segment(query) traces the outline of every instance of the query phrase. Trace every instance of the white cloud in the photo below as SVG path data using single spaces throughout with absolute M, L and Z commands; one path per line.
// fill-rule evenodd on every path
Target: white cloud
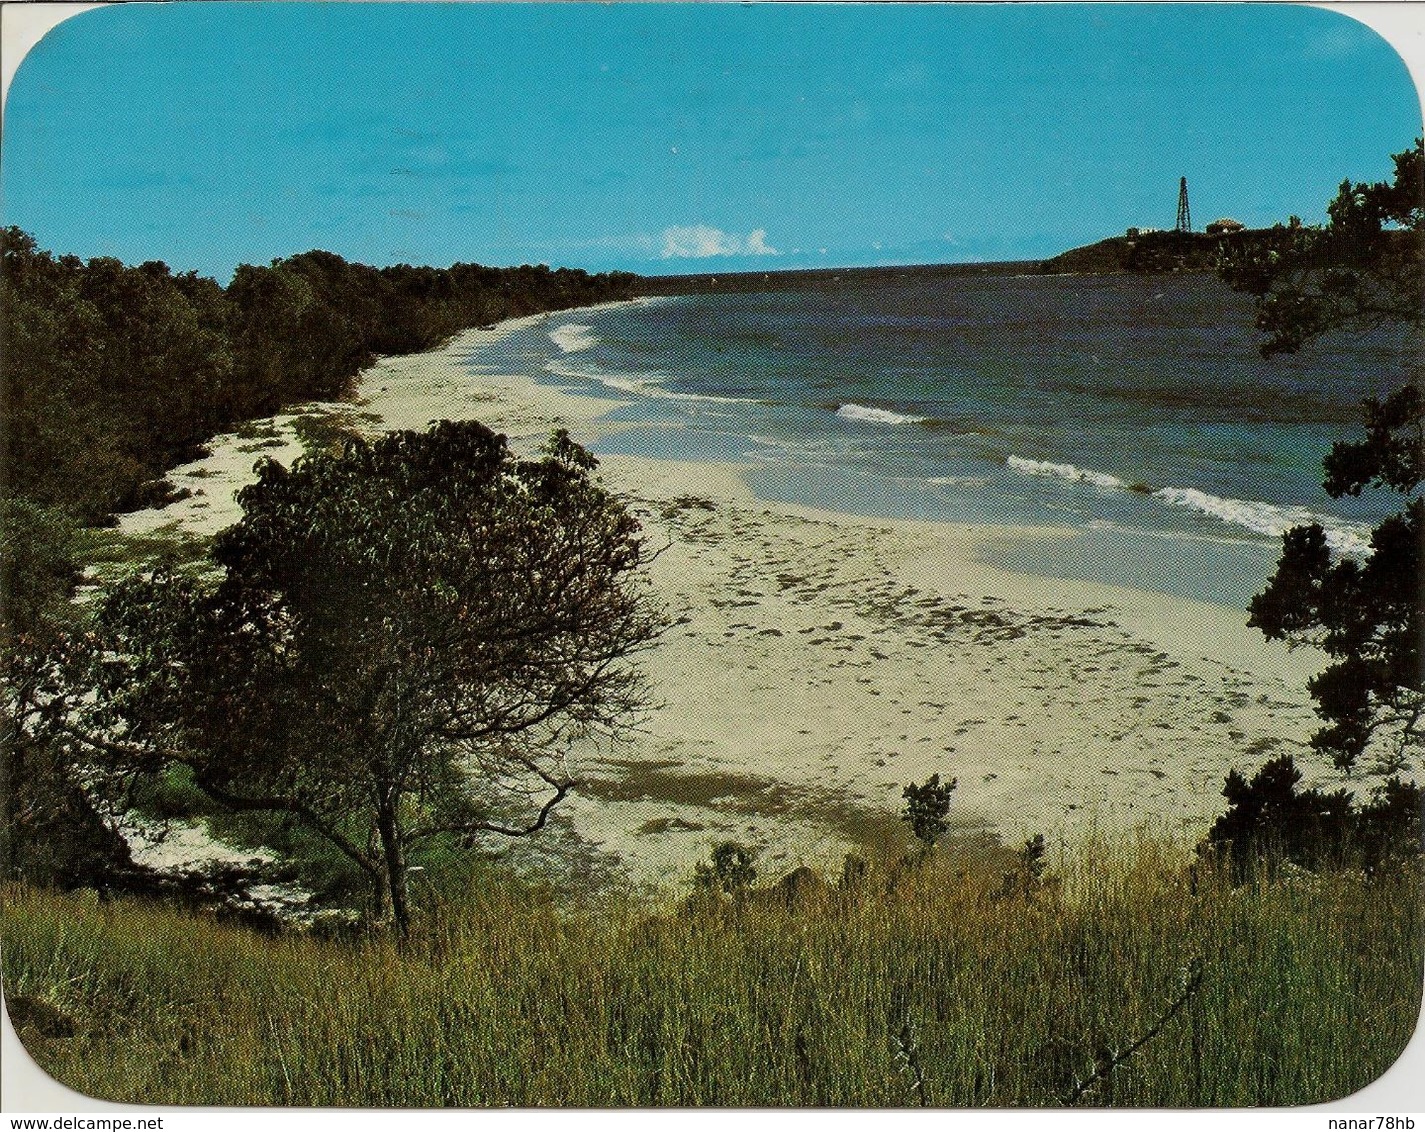
M 746 253 L 750 255 L 775 255 L 780 254 L 776 249 L 769 246 L 766 242 L 766 229 L 755 229 L 748 235 L 746 242 Z
M 751 256 L 778 255 L 779 251 L 766 243 L 766 229 L 756 229 L 744 237 L 707 225 L 700 224 L 688 226 L 671 226 L 662 232 L 661 258 L 702 258 L 745 255 Z
M 719 229 L 706 225 L 668 227 L 663 233 L 662 256 L 666 258 L 703 258 L 720 255 L 737 254 L 728 235 Z

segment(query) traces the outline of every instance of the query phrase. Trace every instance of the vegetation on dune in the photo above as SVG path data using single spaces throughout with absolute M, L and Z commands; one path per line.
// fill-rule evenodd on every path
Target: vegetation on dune
M 1248 882 L 1146 840 L 1057 863 L 1060 884 L 1025 897 L 999 895 L 993 876 L 961 872 L 947 853 L 920 865 L 875 866 L 791 899 L 761 888 L 663 913 L 639 906 L 563 911 L 547 896 L 487 873 L 429 877 L 405 946 L 379 935 L 342 944 L 291 934 L 271 939 L 153 906 L 12 888 L 4 893 L 5 981 L 23 1038 L 45 1069 L 72 1087 L 106 1098 L 147 1103 L 393 1106 L 691 1105 L 1174 1106 L 1290 1105 L 1333 1099 L 1358 1089 L 1388 1068 L 1410 1037 L 1419 1004 L 1420 875 L 1413 865 L 1367 877 L 1345 870 Z
M 1236 769 L 1229 773 L 1223 792 L 1230 807 L 1214 821 L 1199 852 L 1222 855 L 1231 861 L 1238 877 L 1283 863 L 1314 870 L 1348 861 L 1369 872 L 1420 856 L 1422 841 L 1422 790 L 1413 782 L 1406 783 L 1394 776 L 1381 786 L 1367 804 L 1357 805 L 1349 791 L 1297 790 L 1303 776 L 1290 754 L 1268 761 L 1249 781 Z

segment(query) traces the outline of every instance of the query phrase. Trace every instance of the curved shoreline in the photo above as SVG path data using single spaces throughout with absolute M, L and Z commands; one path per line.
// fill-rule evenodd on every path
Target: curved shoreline
M 508 858 L 531 869 L 576 858 L 647 888 L 679 889 L 717 840 L 759 845 L 768 876 L 802 864 L 834 868 L 843 854 L 904 837 L 896 819 L 902 785 L 936 774 L 959 779 L 950 814 L 961 832 L 992 831 L 1011 845 L 1036 832 L 1066 843 L 1144 827 L 1191 845 L 1222 806 L 1221 783 L 1230 768 L 1252 769 L 1274 751 L 1294 753 L 1312 781 L 1335 781 L 1304 744 L 1316 724 L 1303 686 L 1316 658 L 1267 643 L 1233 609 L 1142 590 L 1014 573 L 985 563 L 982 548 L 1001 538 L 1063 539 L 1071 530 L 871 518 L 757 499 L 736 465 L 608 456 L 601 473 L 640 515 L 651 541 L 668 547 L 652 566 L 652 583 L 673 624 L 646 662 L 658 703 L 633 741 L 613 751 L 586 744 L 571 753 L 584 789 L 562 807 L 546 836 L 509 845 Z M 276 418 L 269 448 L 252 453 L 238 436 L 218 438 L 209 457 L 169 475 L 206 493 L 122 521 L 128 534 L 168 527 L 208 534 L 238 517 L 232 497 L 258 455 L 297 456 L 296 422 L 306 414 L 370 432 L 421 427 L 440 417 L 474 417 L 507 434 L 517 452 L 532 449 L 558 426 L 585 444 L 617 427 L 602 418 L 621 401 L 581 395 L 473 364 L 483 344 L 543 329 L 543 315 L 462 333 L 428 354 L 383 359 L 361 375 L 356 404 L 315 406 Z

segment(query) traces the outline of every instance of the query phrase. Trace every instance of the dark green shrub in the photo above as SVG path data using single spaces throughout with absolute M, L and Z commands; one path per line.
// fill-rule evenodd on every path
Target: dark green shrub
M 1352 862 L 1370 870 L 1391 859 L 1420 853 L 1422 790 L 1415 784 L 1393 778 L 1378 790 L 1370 803 L 1356 809 L 1351 793 L 1342 788 L 1328 794 L 1316 788 L 1298 790 L 1302 775 L 1289 754 L 1264 763 L 1249 782 L 1236 769 L 1229 773 L 1223 792 L 1231 806 L 1213 822 L 1200 852 L 1226 853 L 1239 879 L 1256 863 L 1287 861 L 1310 870 L 1340 862 Z
M 905 806 L 900 816 L 902 820 L 909 824 L 914 835 L 922 844 L 922 852 L 927 853 L 933 848 L 938 838 L 948 830 L 948 823 L 945 819 L 949 809 L 951 792 L 957 787 L 957 780 L 953 779 L 942 785 L 938 773 L 933 775 L 922 785 L 907 785 L 903 791 Z
M 726 841 L 715 845 L 710 862 L 701 862 L 696 865 L 694 883 L 697 888 L 708 892 L 725 894 L 734 897 L 750 888 L 757 878 L 757 871 L 754 865 L 758 850 L 734 841 Z

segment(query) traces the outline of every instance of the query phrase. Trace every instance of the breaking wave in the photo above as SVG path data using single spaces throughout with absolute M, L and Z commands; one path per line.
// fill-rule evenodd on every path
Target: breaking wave
M 1171 504 L 1185 507 L 1263 535 L 1278 537 L 1293 527 L 1318 523 L 1323 527 L 1328 545 L 1339 553 L 1360 556 L 1370 554 L 1369 528 L 1321 515 L 1299 506 L 1283 506 L 1257 501 L 1222 498 L 1191 488 L 1166 487 L 1154 492 L 1154 497 Z
M 607 372 L 595 366 L 564 363 L 556 359 L 546 362 L 544 370 L 557 376 L 582 381 L 592 381 L 620 393 L 670 400 L 722 404 L 763 404 L 756 399 L 679 392 L 667 389 L 661 384 L 662 374 L 632 375 Z
M 1006 462 L 1008 466 L 1024 474 L 1060 478 L 1075 482 L 1083 482 L 1105 489 L 1129 489 L 1129 485 L 1124 481 L 1109 474 L 1081 468 L 1071 464 L 1062 464 L 1028 459 L 1010 454 Z
M 1287 506 L 1258 501 L 1218 497 L 1198 489 L 1169 486 L 1157 489 L 1129 483 L 1113 475 L 1071 465 L 1034 460 L 1012 455 L 1005 460 L 1008 466 L 1021 473 L 1085 483 L 1102 489 L 1132 491 L 1155 498 L 1168 505 L 1186 508 L 1260 535 L 1277 538 L 1291 528 L 1316 523 L 1322 526 L 1329 546 L 1338 553 L 1356 556 L 1369 555 L 1369 527 L 1313 512 L 1303 506 Z
M 845 403 L 836 408 L 836 416 L 848 421 L 894 425 L 923 423 L 928 419 L 921 416 L 897 413 L 889 410 L 850 403 Z
M 597 345 L 600 339 L 592 333 L 592 326 L 571 323 L 562 325 L 549 332 L 549 337 L 560 349 L 563 353 L 573 353 L 587 350 Z

